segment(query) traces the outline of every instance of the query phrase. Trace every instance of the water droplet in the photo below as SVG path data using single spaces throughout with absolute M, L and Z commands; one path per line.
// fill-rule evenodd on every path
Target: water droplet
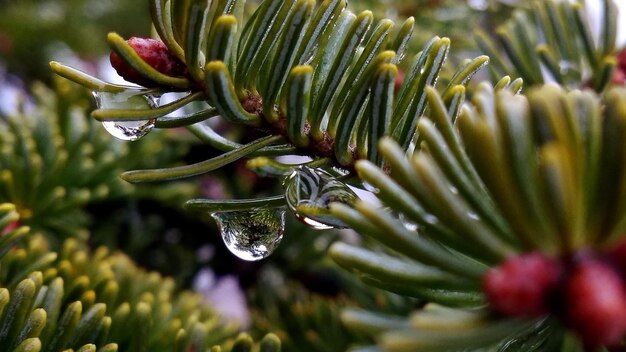
M 334 166 L 331 169 L 334 174 L 341 177 L 349 175 L 350 172 L 348 170 Z
M 285 207 L 278 208 L 263 208 L 241 211 L 218 212 L 211 215 L 216 221 L 221 233 L 222 238 L 227 248 L 236 256 L 247 261 L 256 261 L 267 257 L 277 248 L 283 236 L 285 225 Z
M 426 214 L 428 215 L 425 215 L 424 220 L 425 222 L 430 224 L 433 225 L 437 224 L 439 221 L 439 219 L 435 216 L 430 214 Z
M 299 220 L 313 228 L 321 230 L 335 228 L 347 228 L 345 224 L 330 215 L 329 206 L 331 202 L 339 202 L 349 204 L 353 203 L 359 198 L 349 187 L 325 171 L 318 169 L 313 169 L 306 166 L 302 166 L 297 169 L 286 179 L 284 184 L 287 203 L 289 207 L 294 213 Z
M 313 62 L 315 58 L 318 48 L 319 45 L 317 44 L 312 48 L 310 49 L 309 53 L 307 53 L 308 56 L 301 65 L 312 65 Z
M 418 224 L 415 223 L 410 220 L 408 220 L 404 214 L 399 214 L 399 220 L 407 230 L 412 231 L 417 231 L 419 227 Z
M 450 192 L 455 195 L 458 195 L 459 193 L 458 189 L 454 186 L 450 185 L 449 188 Z
M 372 193 L 378 193 L 379 191 L 379 189 L 371 184 L 365 181 L 362 182 L 363 188 L 367 191 L 368 191 Z
M 472 212 L 468 212 L 470 213 L 467 213 L 468 218 L 472 219 L 473 220 L 479 221 L 480 220 L 480 216 L 477 214 Z
M 120 122 L 106 121 L 102 123 L 103 127 L 113 136 L 121 140 L 130 141 L 134 141 L 146 135 L 155 125 L 156 119 L 152 119 L 145 121 L 128 121 Z
M 129 89 L 125 91 L 116 93 L 110 92 L 93 92 L 98 108 L 103 109 L 152 109 L 158 107 L 160 96 L 145 90 L 133 89 Z M 154 128 L 157 119 L 148 119 L 150 120 L 130 121 L 103 121 L 103 126 L 111 135 L 119 139 L 127 141 L 134 141 L 144 136 Z
M 572 70 L 576 69 L 576 67 L 573 62 L 572 62 L 568 60 L 561 60 L 559 63 L 559 65 L 560 73 L 565 76 L 567 76 Z

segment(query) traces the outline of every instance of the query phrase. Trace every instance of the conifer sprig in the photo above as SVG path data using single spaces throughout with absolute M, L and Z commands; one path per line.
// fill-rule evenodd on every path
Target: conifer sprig
M 616 65 L 616 39 L 618 10 L 613 0 L 601 0 L 599 24 L 601 24 L 599 36 L 594 37 L 586 12 L 584 2 L 576 2 L 556 0 L 533 1 L 530 9 L 518 10 L 511 19 L 496 29 L 492 36 L 483 30 L 477 30 L 476 36 L 478 45 L 491 59 L 490 71 L 495 81 L 504 75 L 515 75 L 522 78 L 528 87 L 549 82 L 555 82 L 570 88 L 590 87 L 600 92 L 610 85 Z
M 396 95 L 394 91 L 399 64 L 407 57 L 406 50 L 414 23 L 412 17 L 398 25 L 387 19 L 375 21 L 369 10 L 356 15 L 347 9 L 343 0 L 327 0 L 318 6 L 312 0 L 264 1 L 248 20 L 243 18 L 244 1 L 167 1 L 153 0 L 150 6 L 156 32 L 171 52 L 187 66 L 185 77 L 173 77 L 155 70 L 121 38 L 111 33 L 107 39 L 113 51 L 133 69 L 158 86 L 160 93 L 188 89 L 189 95 L 174 102 L 150 111 L 133 111 L 110 108 L 97 109 L 92 115 L 97 119 L 107 121 L 133 121 L 157 117 L 157 127 L 172 127 L 197 123 L 218 114 L 231 122 L 258 128 L 285 138 L 273 144 L 286 143 L 297 148 L 296 152 L 318 157 L 328 157 L 338 165 L 350 169 L 358 158 L 379 159 L 375 140 L 388 134 L 407 148 L 415 134 L 415 121 L 426 111 L 425 86 L 435 84 L 449 50 L 449 39 L 436 37 L 426 45 L 421 53 L 408 59 L 412 62 Z M 52 63 L 51 67 L 57 73 L 90 89 L 117 92 L 121 87 L 106 83 L 58 63 Z M 192 130 L 203 139 L 228 151 L 237 145 L 215 133 L 205 124 Z M 449 87 L 465 83 L 488 60 L 481 56 L 462 67 Z M 204 100 L 212 107 L 181 118 L 170 119 L 165 115 L 196 100 Z M 284 147 L 271 153 L 294 153 L 294 148 Z M 271 148 L 266 147 L 254 152 L 258 155 L 270 152 Z
M 31 233 L 29 228 L 16 226 L 19 216 L 13 204 L 0 204 L 0 297 L 0 345 L 3 351 L 21 352 L 58 351 L 73 351 L 114 352 L 119 350 L 138 351 L 171 351 L 208 350 L 213 352 L 250 350 L 256 348 L 263 352 L 279 352 L 281 348 L 280 340 L 272 333 L 256 343 L 246 334 L 236 335 L 236 326 L 224 324 L 211 307 L 204 303 L 199 295 L 186 291 L 178 292 L 173 281 L 154 272 L 148 273 L 139 268 L 126 255 L 113 253 L 102 247 L 92 252 L 81 240 L 67 239 L 59 252 L 51 252 L 46 238 Z
M 541 341 L 534 339 L 539 349 L 566 343 L 563 326 L 572 328 L 589 344 L 592 328 L 573 321 L 572 315 L 579 305 L 594 304 L 591 292 L 575 297 L 574 275 L 588 265 L 587 257 L 612 262 L 612 252 L 619 251 L 626 232 L 623 207 L 625 203 L 623 153 L 626 91 L 622 88 L 612 89 L 602 96 L 586 91 L 565 91 L 562 87 L 551 85 L 531 90 L 527 96 L 515 95 L 508 90 L 496 90 L 483 83 L 472 98 L 472 104 L 463 108 L 453 124 L 440 95 L 428 89 L 431 114 L 418 123 L 423 146 L 409 159 L 396 142 L 388 138 L 380 142 L 381 153 L 389 168 L 389 174 L 368 161 L 359 161 L 355 168 L 362 179 L 378 189 L 377 194 L 387 211 L 361 201 L 352 207 L 341 204 L 330 206 L 336 216 L 362 234 L 374 238 L 389 249 L 388 254 L 339 243 L 331 247 L 330 255 L 338 264 L 356 273 L 368 284 L 404 295 L 425 299 L 440 306 L 457 307 L 459 311 L 435 307 L 417 313 L 411 320 L 412 330 L 384 333 L 383 344 L 388 351 L 436 351 L 504 344 L 535 331 L 551 330 L 553 334 L 542 334 Z M 550 315 L 502 317 L 485 308 L 486 270 L 523 253 L 540 253 L 563 266 L 561 279 L 552 293 L 568 303 L 547 303 Z M 364 322 L 349 315 L 348 324 L 368 326 L 369 316 L 364 315 Z M 527 304 L 542 304 L 534 301 L 516 301 L 521 310 Z M 434 334 L 437 325 L 446 322 L 446 330 Z M 536 281 L 548 273 L 532 271 Z M 514 287 L 516 280 L 510 276 L 507 286 Z M 618 260 L 615 265 L 617 271 L 624 270 Z M 520 351 L 531 347 L 522 342 Z M 516 270 L 533 270 L 519 265 Z

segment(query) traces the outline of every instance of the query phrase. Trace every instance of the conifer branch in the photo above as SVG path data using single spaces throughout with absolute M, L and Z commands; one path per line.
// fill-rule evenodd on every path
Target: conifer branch
M 187 88 L 195 93 L 168 108 L 158 108 L 149 113 L 105 107 L 92 113 L 96 119 L 111 121 L 157 117 L 157 128 L 197 123 L 201 118 L 178 119 L 170 124 L 164 116 L 202 94 L 203 99 L 223 117 L 232 122 L 259 128 L 273 134 L 282 135 L 302 153 L 317 157 L 331 157 L 337 165 L 351 170 L 355 160 L 376 156 L 375 140 L 388 133 L 406 148 L 414 137 L 416 121 L 426 110 L 425 86 L 435 84 L 449 48 L 449 40 L 436 38 L 426 46 L 405 78 L 397 101 L 391 88 L 397 67 L 403 60 L 415 20 L 409 18 L 394 31 L 395 23 L 386 19 L 375 21 L 369 11 L 356 15 L 345 9 L 345 1 L 327 0 L 317 7 L 310 1 L 264 1 L 248 21 L 242 18 L 243 1 L 218 1 L 211 6 L 202 2 L 165 2 L 151 1 L 151 11 L 156 31 L 171 53 L 187 65 L 184 77 L 168 76 L 169 72 L 158 72 L 147 57 L 143 57 L 117 35 L 111 33 L 108 38 L 114 52 L 145 81 L 159 88 L 161 93 Z M 91 89 L 117 89 L 85 74 L 53 62 L 51 68 L 59 74 Z M 451 85 L 464 84 L 487 61 L 484 56 L 459 69 Z M 398 109 L 356 109 L 371 99 L 387 101 L 387 107 L 398 105 Z M 371 76 L 376 74 L 386 77 L 385 89 L 377 88 Z M 376 114 L 377 128 L 370 124 L 371 114 Z M 374 90 L 378 96 L 370 97 Z
M 236 335 L 236 328 L 219 323 L 217 314 L 196 294 L 187 291 L 177 292 L 173 281 L 156 273 L 148 273 L 139 268 L 126 255 L 110 253 L 104 246 L 92 252 L 78 239 L 67 239 L 58 253 L 49 251 L 49 244 L 43 237 L 34 235 L 25 227 L 10 228 L 19 218 L 14 204 L 0 204 L 0 264 L 3 269 L 0 273 L 0 344 L 5 351 L 72 351 L 114 352 L 120 350 L 138 351 L 221 350 L 220 345 L 232 345 L 232 351 L 257 349 L 262 352 L 281 352 L 281 343 L 276 335 L 268 334 L 258 343 L 246 334 Z M 131 325 L 137 328 L 128 329 Z
M 574 322 L 570 310 L 577 310 L 574 302 L 592 300 L 588 295 L 572 297 L 571 288 L 556 286 L 553 299 L 566 295 L 566 308 L 548 303 L 547 311 L 537 315 L 524 312 L 504 318 L 489 311 L 501 313 L 486 280 L 490 273 L 510 267 L 515 260 L 523 261 L 538 252 L 565 267 L 557 284 L 565 286 L 569 277 L 586 265 L 585 259 L 574 259 L 583 252 L 608 259 L 624 242 L 624 185 L 626 174 L 622 165 L 624 132 L 626 89 L 615 88 L 600 96 L 589 91 L 567 91 L 555 84 L 533 89 L 525 96 L 482 84 L 473 96 L 471 104 L 463 107 L 454 125 L 439 94 L 429 88 L 430 116 L 421 120 L 418 127 L 422 141 L 421 148 L 409 159 L 396 141 L 383 137 L 379 146 L 390 174 L 368 161 L 359 161 L 355 168 L 362 179 L 378 189 L 376 194 L 388 211 L 366 203 L 358 203 L 352 207 L 337 203 L 330 208 L 336 216 L 362 234 L 375 239 L 396 254 L 392 256 L 339 243 L 330 248 L 331 257 L 340 265 L 359 274 L 365 283 L 394 292 L 424 299 L 442 306 L 463 308 L 450 310 L 434 306 L 437 319 L 431 320 L 429 307 L 415 314 L 408 332 L 381 328 L 382 346 L 391 351 L 432 350 L 487 347 L 507 344 L 521 336 L 541 334 L 541 338 L 531 339 L 538 349 L 524 343 L 517 350 L 542 350 L 565 343 L 563 331 L 570 327 L 586 344 L 591 342 L 587 330 Z M 480 322 L 466 323 L 467 314 L 480 316 Z M 446 322 L 446 330 L 432 335 L 437 324 Z M 352 317 L 346 323 L 358 326 L 368 323 Z M 596 339 L 592 344 L 614 344 L 616 340 Z M 530 302 L 516 301 L 516 307 L 523 311 Z M 515 287 L 515 279 L 511 275 L 505 287 Z M 533 273 L 538 281 L 546 271 Z M 489 306 L 477 309 L 488 298 Z
M 614 0 L 602 0 L 599 20 L 602 25 L 598 38 L 593 37 L 583 2 L 575 2 L 556 0 L 533 1 L 530 10 L 518 10 L 513 17 L 504 24 L 497 28 L 493 36 L 482 30 L 477 30 L 476 37 L 478 45 L 493 60 L 490 69 L 494 80 L 499 80 L 503 75 L 517 74 L 529 86 L 552 82 L 571 88 L 589 87 L 601 92 L 611 85 L 613 73 L 616 66 L 616 36 L 617 26 L 616 22 L 617 10 Z

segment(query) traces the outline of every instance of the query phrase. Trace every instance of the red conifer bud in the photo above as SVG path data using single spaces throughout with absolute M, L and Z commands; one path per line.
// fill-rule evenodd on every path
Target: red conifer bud
M 615 346 L 619 344 L 626 334 L 626 287 L 623 280 L 613 267 L 597 259 L 587 258 L 575 264 L 565 284 L 564 318 L 566 325 L 576 332 L 587 346 Z
M 507 260 L 499 266 L 487 272 L 483 279 L 483 286 L 484 292 L 493 310 L 504 315 L 518 317 L 531 317 L 544 315 L 550 313 L 550 300 L 561 276 L 562 268 L 558 261 L 539 253 L 528 253 Z
M 185 76 L 186 70 L 185 64 L 169 51 L 167 47 L 162 41 L 149 38 L 144 38 L 132 37 L 126 41 L 143 60 L 156 70 L 166 75 L 174 77 L 181 77 Z M 159 85 L 142 75 L 130 66 L 115 52 L 111 52 L 110 57 L 111 64 L 118 74 L 126 80 L 146 87 L 154 87 Z

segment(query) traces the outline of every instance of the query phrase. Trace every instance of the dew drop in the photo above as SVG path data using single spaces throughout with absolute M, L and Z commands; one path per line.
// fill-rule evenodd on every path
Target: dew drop
M 473 220 L 478 221 L 480 220 L 480 216 L 477 214 L 473 212 L 468 212 L 467 215 L 467 217 Z
M 322 230 L 334 228 L 347 228 L 345 224 L 331 216 L 329 209 L 330 202 L 338 202 L 349 204 L 353 203 L 359 198 L 349 187 L 325 171 L 318 169 L 314 169 L 307 166 L 301 166 L 292 173 L 284 183 L 286 200 L 289 207 L 300 221 L 315 229 Z
M 113 136 L 121 140 L 128 141 L 134 141 L 146 135 L 155 125 L 156 120 L 154 119 L 144 121 L 128 121 L 120 122 L 106 121 L 102 123 L 103 127 Z
M 576 67 L 573 62 L 572 62 L 568 60 L 562 60 L 559 62 L 559 66 L 560 72 L 562 75 L 566 76 L 571 73 L 570 72 L 576 68 Z
M 316 55 L 318 48 L 319 45 L 317 43 L 315 46 L 310 49 L 309 53 L 307 53 L 308 56 L 301 65 L 312 65 Z
M 283 237 L 285 226 L 285 207 L 277 208 L 263 208 L 241 211 L 217 212 L 210 215 L 215 219 L 226 247 L 236 256 L 247 261 L 255 261 L 263 259 L 269 256 L 278 246 Z
M 418 224 L 417 224 L 406 218 L 407 217 L 403 214 L 399 214 L 399 220 L 407 230 L 412 231 L 417 231 L 419 227 Z
M 439 219 L 435 216 L 431 214 L 426 214 L 424 218 L 424 221 L 429 224 L 434 225 L 436 225 L 439 221 Z
M 376 187 L 366 181 L 362 181 L 363 188 L 367 191 L 372 192 L 370 193 L 375 193 L 375 194 L 379 192 L 380 190 Z
M 160 96 L 149 92 L 145 90 L 129 89 L 122 92 L 105 92 L 99 91 L 93 93 L 98 108 L 103 109 L 130 109 L 128 110 L 151 109 L 156 108 L 159 104 Z M 103 126 L 111 135 L 119 139 L 127 141 L 134 141 L 144 136 L 154 128 L 157 119 L 148 119 L 150 120 L 130 121 L 103 121 Z

